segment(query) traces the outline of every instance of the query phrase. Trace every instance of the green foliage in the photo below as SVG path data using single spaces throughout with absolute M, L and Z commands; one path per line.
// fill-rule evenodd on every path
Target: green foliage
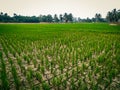
M 0 60 L 1 64 L 0 69 L 1 67 L 0 73 L 0 75 L 1 73 L 0 78 L 2 82 L 1 88 L 5 90 L 9 90 L 10 89 L 9 84 L 8 77 L 6 71 L 6 66 L 5 62 L 2 57 L 3 57 L 2 54 L 2 52 L 0 52 Z
M 42 85 L 43 90 L 50 90 L 50 86 L 45 82 L 43 82 Z
M 18 76 L 17 77 L 17 72 L 15 66 L 11 65 L 11 70 L 14 80 L 14 82 L 17 90 L 18 89 L 19 90 L 20 86 L 20 80 Z
M 41 83 L 42 81 L 42 75 L 41 74 L 37 72 L 36 75 L 36 79 L 40 81 Z
M 41 71 L 44 75 L 45 72 L 45 70 L 44 66 L 41 66 Z
M 92 24 L 84 23 L 78 23 L 76 24 L 0 24 L 0 89 L 4 87 L 4 90 L 13 89 L 25 89 L 23 90 L 30 89 L 37 90 L 41 89 L 46 90 L 52 89 L 63 90 L 68 89 L 79 90 L 84 90 L 91 89 L 95 90 L 104 89 L 110 89 L 114 88 L 114 90 L 118 89 L 119 78 L 120 70 L 120 34 L 120 26 L 116 25 L 117 26 L 112 26 L 105 23 L 96 23 Z

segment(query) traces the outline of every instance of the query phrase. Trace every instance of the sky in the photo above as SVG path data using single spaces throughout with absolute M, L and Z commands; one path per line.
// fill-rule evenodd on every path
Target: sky
M 41 14 L 43 15 L 52 14 L 52 15 L 57 14 L 64 14 L 65 12 L 70 13 L 72 13 L 74 17 L 87 18 L 87 17 L 91 18 L 95 16 L 95 13 L 101 13 L 103 18 L 106 16 L 107 12 L 113 10 L 114 8 L 119 9 L 120 9 L 120 0 L 0 0 L 0 12 L 8 13 L 8 14 L 12 16 L 13 14 L 14 13 L 22 15 L 31 16 L 35 15 L 38 16 Z

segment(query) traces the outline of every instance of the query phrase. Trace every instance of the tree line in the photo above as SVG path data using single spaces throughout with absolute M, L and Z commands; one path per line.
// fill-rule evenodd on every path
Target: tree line
M 52 23 L 50 22 L 60 23 L 75 22 L 120 22 L 120 10 L 113 9 L 113 10 L 108 12 L 106 18 L 102 18 L 102 15 L 100 13 L 96 13 L 94 17 L 90 19 L 89 17 L 85 18 L 86 19 L 82 19 L 79 17 L 77 18 L 73 17 L 72 13 L 68 13 L 60 14 L 61 15 L 54 14 L 53 16 L 50 14 L 46 15 L 32 16 L 28 16 L 18 15 L 14 13 L 12 17 L 10 16 L 6 13 L 1 12 L 0 15 L 0 22 L 10 22 L 25 23 L 36 23 L 43 22 L 47 22 Z
M 62 14 L 64 15 L 60 14 L 59 17 L 56 13 L 53 17 L 51 14 L 46 15 L 34 16 L 28 16 L 18 15 L 14 13 L 12 18 L 11 16 L 10 16 L 6 13 L 1 12 L 0 15 L 0 22 L 14 22 L 23 23 L 23 22 L 27 23 L 31 23 L 46 22 L 50 22 L 48 23 L 55 22 L 73 22 L 73 17 L 72 13 L 68 13 L 70 14 L 67 13 Z
M 113 10 L 108 12 L 106 18 L 108 21 L 109 22 L 120 22 L 120 8 L 119 10 L 113 9 Z

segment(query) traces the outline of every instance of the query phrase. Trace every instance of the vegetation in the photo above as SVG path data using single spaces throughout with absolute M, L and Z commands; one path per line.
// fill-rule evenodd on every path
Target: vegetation
M 96 13 L 94 17 L 90 19 L 88 16 L 86 19 L 80 19 L 82 18 L 78 17 L 79 18 L 73 17 L 72 13 L 64 13 L 63 15 L 61 14 L 58 16 L 56 13 L 53 17 L 51 14 L 46 15 L 34 16 L 28 16 L 18 15 L 14 13 L 12 17 L 10 16 L 6 13 L 1 12 L 0 15 L 0 22 L 5 22 L 3 23 L 7 22 L 11 22 L 15 23 L 13 22 L 22 23 L 34 23 L 45 22 L 52 23 L 50 22 L 60 23 L 75 22 L 112 22 L 117 23 L 115 22 L 120 22 L 120 10 L 113 9 L 110 13 L 110 10 L 107 14 L 106 19 L 101 17 L 103 16 L 99 13 Z
M 46 22 L 50 22 L 48 23 L 54 22 L 58 22 L 56 23 L 61 22 L 73 22 L 73 17 L 72 13 L 69 14 L 65 13 L 64 15 L 60 15 L 60 17 L 58 17 L 56 13 L 53 18 L 52 15 L 48 14 L 49 15 L 42 15 L 35 17 L 37 16 L 28 16 L 18 15 L 14 13 L 13 17 L 10 16 L 6 13 L 1 12 L 0 15 L 0 22 L 11 22 L 24 23 L 22 22 L 27 23 L 33 23 Z
M 68 24 L 0 24 L 0 90 L 26 90 L 30 89 L 37 90 L 90 90 L 100 90 L 98 89 L 106 90 L 104 89 L 111 90 L 120 90 L 120 25 L 113 26 L 105 23 L 93 23 L 95 24 L 87 23 L 80 23 L 72 24 Z M 56 19 L 59 16 L 55 15 Z
M 120 10 L 113 9 L 113 10 L 108 12 L 106 17 L 109 22 L 115 22 L 113 23 L 117 22 L 120 22 Z

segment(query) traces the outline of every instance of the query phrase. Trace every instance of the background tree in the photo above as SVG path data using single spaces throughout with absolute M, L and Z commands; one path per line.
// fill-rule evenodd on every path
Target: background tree
M 64 13 L 64 20 L 67 24 L 68 20 L 68 14 L 66 13 Z
M 96 22 L 100 22 L 102 17 L 103 16 L 99 13 L 96 13 L 95 16 Z
M 87 16 L 86 22 L 92 22 L 92 20 L 88 17 Z
M 54 16 L 54 22 L 59 22 L 59 19 L 56 13 Z
M 48 14 L 46 18 L 47 18 L 47 22 L 52 22 L 53 20 L 52 15 Z
M 113 21 L 112 12 L 109 11 L 107 14 L 106 19 L 109 21 L 107 22 L 112 22 Z
M 39 21 L 42 22 L 42 15 L 39 15 Z
M 118 22 L 120 22 L 120 8 L 118 11 Z
M 108 22 L 115 22 L 113 23 L 118 22 L 120 21 L 120 10 L 113 9 L 113 10 L 108 12 L 106 18 Z
M 60 21 L 61 22 L 63 22 L 63 18 L 62 14 L 59 15 Z
M 67 17 L 68 21 L 73 22 L 73 16 L 71 12 L 70 15 L 69 13 Z
M 78 22 L 81 22 L 82 21 L 80 17 L 78 17 Z
M 113 22 L 117 22 L 118 18 L 117 12 L 116 9 L 113 9 L 112 13 L 113 21 Z

